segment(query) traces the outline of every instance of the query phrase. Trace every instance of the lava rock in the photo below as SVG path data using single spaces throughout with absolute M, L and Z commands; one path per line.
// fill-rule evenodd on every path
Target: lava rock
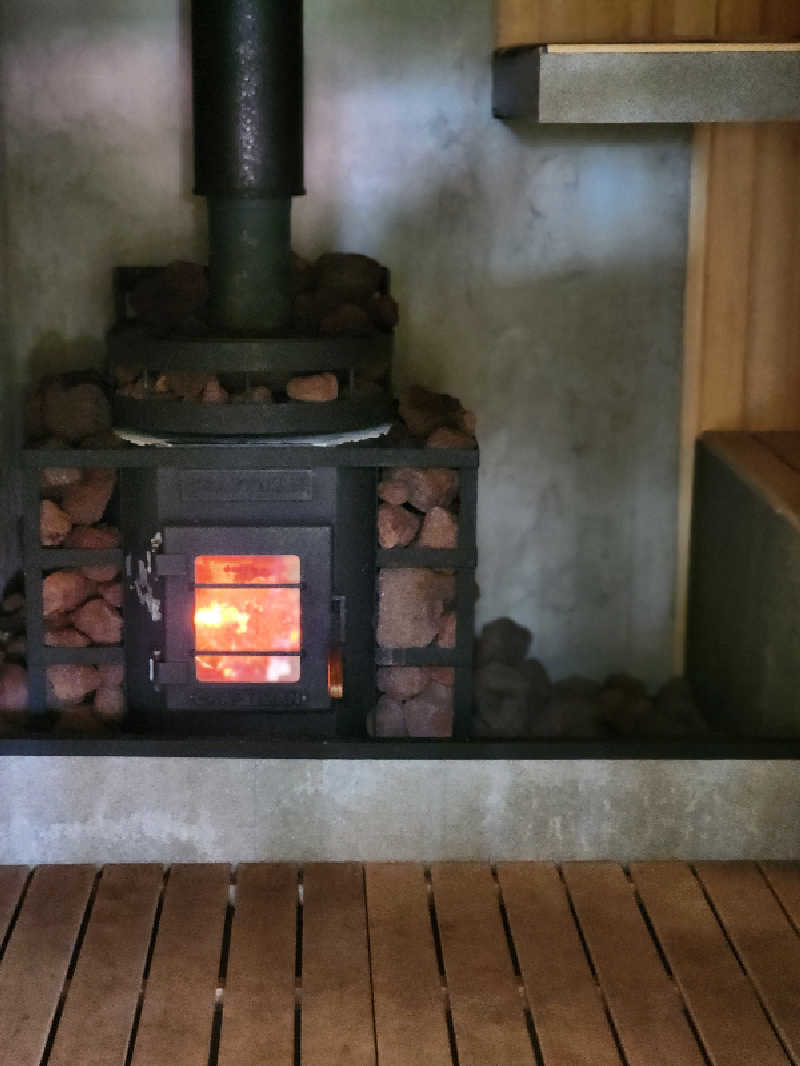
M 388 696 L 382 696 L 378 701 L 374 710 L 373 735 L 380 738 L 397 737 L 408 737 L 403 704 L 399 701 Z
M 437 636 L 446 604 L 455 598 L 455 579 L 424 569 L 381 570 L 379 577 L 379 603 L 377 636 L 378 644 L 385 648 L 415 648 L 429 646 Z
M 93 595 L 95 590 L 95 584 L 78 571 L 62 570 L 51 573 L 44 578 L 42 591 L 43 595 L 43 615 L 48 618 L 58 613 L 70 611 L 78 607 Z
M 319 330 L 323 336 L 362 336 L 371 332 L 371 325 L 370 316 L 363 308 L 351 303 L 344 303 L 323 317 L 320 323 Z
M 339 390 L 338 380 L 333 373 L 318 374 L 292 378 L 288 383 L 286 391 L 290 399 L 301 402 L 320 403 L 330 402 L 338 398 Z
M 229 402 L 229 394 L 216 377 L 214 377 L 205 385 L 200 396 L 200 402 L 205 405 L 223 405 Z
M 82 470 L 76 467 L 52 467 L 42 469 L 40 476 L 40 490 L 43 496 L 58 498 L 68 486 L 78 483 L 82 477 Z
M 65 547 L 88 549 L 112 549 L 118 547 L 121 543 L 119 531 L 116 527 L 108 525 L 86 526 L 76 526 L 65 541 Z M 114 580 L 120 570 L 120 565 L 112 563 L 86 566 L 80 569 L 82 574 L 91 580 L 100 583 L 106 583 Z
M 433 682 L 417 696 L 409 700 L 404 707 L 405 722 L 409 737 L 422 738 L 447 738 L 452 736 L 454 713 L 454 700 L 452 688 Z
M 398 468 L 391 471 L 389 480 L 403 484 L 406 488 L 409 504 L 416 509 L 426 513 L 434 507 L 448 507 L 456 497 L 459 485 L 458 472 L 443 468 Z
M 25 596 L 21 593 L 11 593 L 2 600 L 1 608 L 3 613 L 7 615 L 16 613 L 23 610 L 25 606 Z
M 546 668 L 538 659 L 533 658 L 525 661 L 519 666 L 519 670 L 529 684 L 529 704 L 534 715 L 544 710 L 552 695 L 552 683 Z
M 98 384 L 87 383 L 65 386 L 59 379 L 50 383 L 44 390 L 42 405 L 42 417 L 45 430 L 54 436 L 73 443 L 93 434 L 111 429 L 112 421 L 110 404 L 103 389 Z
M 458 522 L 456 517 L 445 508 L 437 506 L 432 508 L 425 516 L 417 543 L 420 548 L 443 549 L 455 549 L 458 545 Z
M 71 486 L 65 491 L 62 502 L 62 508 L 76 525 L 91 525 L 101 522 L 115 487 L 117 478 L 116 470 L 109 468 L 100 468 L 87 471 L 80 483 Z
M 419 530 L 421 522 L 420 517 L 403 507 L 384 503 L 378 507 L 378 538 L 380 546 L 385 549 L 391 549 L 399 547 L 405 547 L 411 543 Z
M 99 675 L 95 667 L 86 665 L 68 664 L 49 666 L 47 672 L 47 680 L 50 693 L 58 704 L 67 704 L 78 703 L 99 687 Z
M 654 697 L 654 718 L 653 727 L 659 736 L 691 736 L 704 735 L 709 732 L 708 724 L 695 702 L 689 681 L 684 677 L 675 677 L 664 684 Z
M 539 737 L 573 739 L 598 739 L 607 735 L 598 718 L 598 710 L 595 699 L 566 690 L 559 689 L 557 683 L 553 687 L 553 693 L 543 712 L 533 718 L 531 725 L 531 735 Z
M 338 303 L 348 303 L 365 304 L 375 292 L 381 288 L 386 275 L 385 269 L 375 260 L 363 254 L 334 252 L 321 255 L 316 261 L 314 268 L 318 288 L 336 292 Z
M 502 617 L 484 626 L 477 643 L 476 660 L 478 666 L 494 662 L 502 663 L 512 666 L 518 666 L 525 660 L 533 639 L 531 631 L 526 627 L 520 625 L 509 618 Z
M 72 613 L 71 618 L 72 624 L 80 631 L 86 634 L 96 645 L 115 645 L 120 643 L 123 623 L 121 615 L 102 598 L 96 598 L 89 601 Z
M 444 649 L 453 649 L 456 647 L 457 633 L 457 615 L 455 611 L 451 611 L 445 613 L 442 617 L 440 623 L 437 640 L 438 646 Z
M 123 664 L 104 664 L 97 667 L 98 672 L 100 679 L 100 688 L 113 688 L 122 685 L 124 681 L 125 673 Z
M 473 719 L 473 734 L 480 737 L 524 738 L 530 734 L 530 686 L 528 680 L 516 666 L 494 660 L 483 666 L 475 672 L 475 713 Z
M 46 625 L 44 631 L 44 642 L 46 646 L 57 647 L 67 647 L 78 648 L 90 646 L 91 640 L 72 626 L 56 627 Z
M 431 668 L 419 667 L 388 667 L 377 670 L 377 686 L 380 691 L 395 700 L 404 700 L 412 698 L 420 693 L 433 680 Z
M 399 320 L 399 307 L 397 302 L 390 294 L 374 293 L 367 305 L 367 313 L 373 325 L 383 332 L 392 333 Z
M 93 708 L 96 714 L 106 721 L 119 721 L 125 714 L 125 701 L 122 686 L 101 686 L 96 690 L 93 703 Z
M 111 580 L 110 582 L 99 584 L 97 591 L 105 602 L 115 608 L 121 608 L 123 601 L 123 590 L 121 582 Z
M 157 332 L 168 332 L 181 326 L 185 319 L 201 314 L 208 299 L 208 282 L 205 269 L 202 265 L 184 261 L 173 261 L 164 268 L 140 281 L 130 294 L 130 304 L 137 317 L 146 325 Z
M 426 442 L 426 446 L 430 448 L 451 449 L 473 449 L 477 446 L 473 437 L 459 430 L 453 429 L 447 426 L 442 426 L 432 432 Z
M 389 504 L 396 506 L 400 506 L 404 504 L 408 501 L 409 493 L 408 485 L 402 481 L 388 479 L 380 482 L 377 490 L 379 498 Z
M 27 670 L 22 666 L 11 662 L 0 666 L 0 711 L 20 712 L 28 710 L 28 685 Z
M 52 501 L 46 499 L 41 501 L 40 508 L 40 541 L 42 545 L 50 547 L 61 545 L 66 539 L 72 528 L 72 521 L 69 515 Z

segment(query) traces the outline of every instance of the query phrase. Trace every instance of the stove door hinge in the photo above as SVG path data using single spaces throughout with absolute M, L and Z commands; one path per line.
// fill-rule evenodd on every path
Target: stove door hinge
M 158 687 L 164 685 L 168 686 L 190 684 L 193 680 L 193 664 L 189 662 L 166 662 L 161 659 L 161 651 L 154 651 L 149 660 L 149 676 L 151 683 Z

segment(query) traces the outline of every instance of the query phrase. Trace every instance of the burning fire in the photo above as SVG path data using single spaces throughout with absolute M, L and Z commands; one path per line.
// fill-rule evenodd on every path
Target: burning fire
M 238 610 L 233 606 L 217 603 L 206 607 L 198 608 L 195 613 L 195 626 L 202 628 L 206 627 L 217 628 L 229 625 L 234 625 L 238 633 L 243 634 L 247 632 L 249 621 L 249 615 Z

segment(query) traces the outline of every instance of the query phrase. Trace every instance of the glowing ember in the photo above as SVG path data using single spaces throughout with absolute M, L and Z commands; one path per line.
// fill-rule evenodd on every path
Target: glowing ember
M 300 659 L 293 657 L 263 656 L 204 656 L 196 656 L 196 677 L 199 682 L 207 683 L 240 684 L 286 684 L 295 683 L 300 680 Z
M 195 583 L 201 585 L 288 585 L 300 583 L 300 560 L 298 556 L 288 555 L 283 556 L 200 556 L 195 559 Z
M 279 684 L 296 683 L 300 678 L 300 656 L 257 654 L 273 652 L 300 652 L 302 635 L 300 587 L 262 587 L 289 584 L 300 581 L 300 561 L 298 556 L 206 556 L 195 559 L 195 645 L 198 652 L 223 654 L 197 654 L 196 659 L 196 679 L 205 683 L 250 684 Z M 199 587 L 204 585 L 241 587 Z

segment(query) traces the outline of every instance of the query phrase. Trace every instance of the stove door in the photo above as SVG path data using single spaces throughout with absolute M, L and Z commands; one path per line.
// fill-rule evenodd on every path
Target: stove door
M 154 680 L 165 692 L 169 710 L 323 710 L 329 708 L 329 659 L 331 652 L 331 527 L 165 527 L 163 553 L 156 561 L 157 571 L 165 580 L 164 612 L 166 632 L 165 655 L 154 666 Z

